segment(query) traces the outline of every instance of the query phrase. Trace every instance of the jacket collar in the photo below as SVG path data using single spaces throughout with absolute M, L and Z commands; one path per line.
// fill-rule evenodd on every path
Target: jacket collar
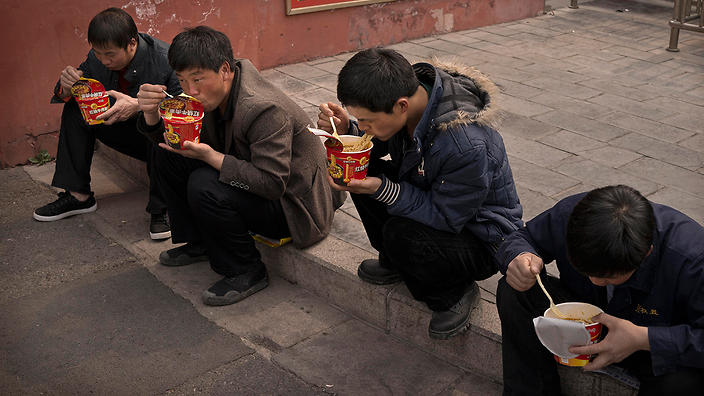
M 422 116 L 413 132 L 413 139 L 418 148 L 425 149 L 424 144 L 432 140 L 432 136 L 427 136 L 435 133 L 435 127 L 433 117 L 437 108 L 438 102 L 442 96 L 443 92 L 442 82 L 437 69 L 432 65 L 428 63 L 417 63 L 412 66 L 418 78 L 427 82 L 432 78 L 433 83 L 431 92 L 429 93 L 428 104 L 425 109 Z
M 140 32 L 138 35 L 138 44 L 136 52 L 133 58 L 127 67 L 125 72 L 124 77 L 132 86 L 137 80 L 137 76 L 144 72 L 145 65 L 148 61 L 149 55 L 148 45 Z
M 653 237 L 653 248 L 649 255 L 644 260 L 639 267 L 629 279 L 619 287 L 626 287 L 646 292 L 652 288 L 657 274 L 660 252 L 659 234 L 656 227 Z

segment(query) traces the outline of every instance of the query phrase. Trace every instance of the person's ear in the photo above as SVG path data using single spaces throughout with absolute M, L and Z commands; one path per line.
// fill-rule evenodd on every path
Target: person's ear
M 224 81 L 228 76 L 231 75 L 232 71 L 231 64 L 230 66 L 229 62 L 225 61 L 226 62 L 223 62 L 219 69 L 219 73 Z
M 128 44 L 128 49 L 131 51 L 135 49 L 136 49 L 138 41 L 134 38 L 131 38 Z
M 403 114 L 408 111 L 409 107 L 409 101 L 407 97 L 400 97 L 396 102 L 394 106 L 394 108 L 398 109 L 399 113 Z

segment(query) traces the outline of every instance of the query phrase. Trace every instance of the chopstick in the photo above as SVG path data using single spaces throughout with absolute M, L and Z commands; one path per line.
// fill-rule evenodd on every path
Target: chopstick
M 166 95 L 166 96 L 170 98 L 174 98 L 175 97 L 164 90 L 161 91 Z

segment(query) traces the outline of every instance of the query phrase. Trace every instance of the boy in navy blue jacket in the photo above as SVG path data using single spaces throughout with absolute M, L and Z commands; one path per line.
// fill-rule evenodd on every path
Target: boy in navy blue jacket
M 331 130 L 330 116 L 339 132 L 360 135 L 366 133 L 372 135 L 374 145 L 370 158 L 368 176 L 365 180 L 352 180 L 344 189 L 330 181 L 332 188 L 349 190 L 372 246 L 379 251 L 379 259 L 364 260 L 358 268 L 358 275 L 362 280 L 375 284 L 390 284 L 403 280 L 415 299 L 425 302 L 433 312 L 429 327 L 429 337 L 445 340 L 467 329 L 471 309 L 479 302 L 479 288 L 475 281 L 485 279 L 499 271 L 494 256 L 498 244 L 509 234 L 522 225 L 522 212 L 502 138 L 496 130 L 495 85 L 476 70 L 459 64 L 421 63 L 412 65 L 401 55 L 393 50 L 373 48 L 358 53 L 349 59 L 338 75 L 337 98 L 356 119 L 353 123 L 343 108 L 333 103 L 321 104 L 318 124 L 321 129 Z
M 561 390 L 553 356 L 539 342 L 532 324 L 532 318 L 541 315 L 548 306 L 548 300 L 536 285 L 536 274 L 540 274 L 554 299 L 561 301 L 582 301 L 601 307 L 606 312 L 593 318 L 608 329 L 606 337 L 595 345 L 571 347 L 571 353 L 597 355 L 584 369 L 590 371 L 615 363 L 630 370 L 641 382 L 639 395 L 654 394 L 700 394 L 704 388 L 704 228 L 683 214 L 667 206 L 651 203 L 632 187 L 620 185 L 605 187 L 566 198 L 527 223 L 525 227 L 511 235 L 501 246 L 498 253 L 500 269 L 506 276 L 500 280 L 497 292 L 497 305 L 502 323 L 504 394 L 559 395 Z M 543 264 L 555 260 L 560 273 L 560 279 L 546 276 Z

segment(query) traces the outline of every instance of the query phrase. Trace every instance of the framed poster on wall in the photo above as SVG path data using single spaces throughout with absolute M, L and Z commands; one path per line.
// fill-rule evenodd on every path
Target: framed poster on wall
M 286 15 L 293 15 L 305 13 L 328 10 L 338 8 L 357 6 L 378 3 L 390 2 L 396 0 L 286 0 Z

